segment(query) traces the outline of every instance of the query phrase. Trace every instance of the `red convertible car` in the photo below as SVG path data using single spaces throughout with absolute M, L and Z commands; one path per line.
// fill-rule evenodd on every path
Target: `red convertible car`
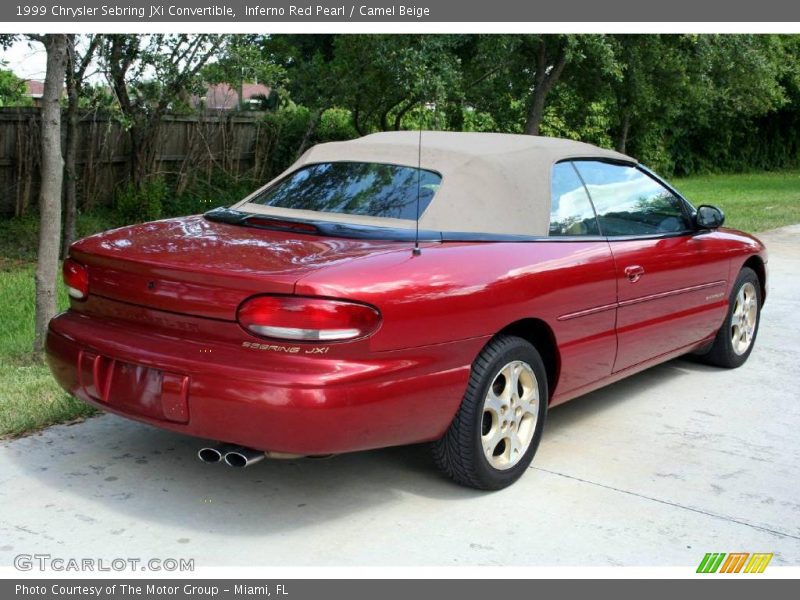
M 322 455 L 430 441 L 437 465 L 459 483 L 483 489 L 501 489 L 518 479 L 534 457 L 549 408 L 681 354 L 694 353 L 723 368 L 743 365 L 753 348 L 766 291 L 765 247 L 751 235 L 722 228 L 723 214 L 711 205 L 695 208 L 673 188 L 628 156 L 582 143 L 542 137 L 476 133 L 397 132 L 314 146 L 284 173 L 236 205 L 200 215 L 141 224 L 94 235 L 73 244 L 63 270 L 71 307 L 51 321 L 46 347 L 53 375 L 68 392 L 102 409 L 173 431 L 220 441 L 200 451 L 202 460 L 243 467 L 265 457 Z

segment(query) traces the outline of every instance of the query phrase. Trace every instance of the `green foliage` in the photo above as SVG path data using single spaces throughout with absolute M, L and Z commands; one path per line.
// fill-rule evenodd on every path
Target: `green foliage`
M 312 112 L 306 107 L 291 103 L 282 107 L 276 113 L 267 113 L 258 120 L 261 145 L 257 152 L 260 160 L 260 169 L 264 174 L 268 178 L 280 172 L 299 157 L 301 143 L 308 130 Z
M 26 88 L 24 80 L 18 77 L 10 70 L 4 68 L 0 68 L 0 107 L 19 106 L 30 106 L 32 103 L 30 98 L 26 96 Z M 0 63 L 0 67 L 5 66 L 4 64 Z
M 107 86 L 96 84 L 84 84 L 81 90 L 81 94 L 78 100 L 79 107 L 82 113 L 86 113 L 91 111 L 95 111 L 114 116 L 118 118 L 121 116 L 117 102 L 115 98 Z
M 685 65 L 685 76 L 681 100 L 675 115 L 654 114 L 651 121 L 670 131 L 669 149 L 676 173 L 697 173 L 725 170 L 743 170 L 754 167 L 783 168 L 797 164 L 798 152 L 774 153 L 781 136 L 767 141 L 764 129 L 771 117 L 792 104 L 791 89 L 787 84 L 787 71 L 796 68 L 798 53 L 792 37 L 771 35 L 705 35 L 701 36 L 681 36 L 678 41 Z M 776 158 L 781 154 L 780 161 L 769 165 L 752 161 L 756 158 L 755 148 L 766 142 L 774 148 L 766 153 Z M 800 105 L 795 104 L 789 111 L 796 113 Z
M 333 100 L 336 94 L 336 86 L 340 85 L 331 67 L 334 53 L 333 47 L 336 36 L 331 34 L 317 35 L 290 34 L 286 35 L 253 36 L 252 43 L 259 45 L 265 60 L 281 68 L 285 75 L 280 83 L 286 94 L 295 103 L 306 106 L 313 110 L 323 111 L 335 104 Z
M 245 106 L 250 107 L 254 100 L 256 103 L 255 110 L 266 111 L 273 111 L 277 109 L 280 103 L 280 94 L 276 89 L 271 89 L 269 94 L 254 94 L 249 98 L 250 102 Z
M 256 151 L 258 162 L 256 170 L 261 178 L 257 185 L 281 172 L 294 161 L 309 147 L 317 143 L 350 139 L 358 136 L 349 111 L 339 108 L 331 108 L 319 114 L 304 106 L 300 106 L 290 102 L 280 107 L 276 112 L 264 114 L 257 122 L 259 145 Z
M 500 131 L 522 133 L 530 116 L 536 87 L 551 85 L 543 82 L 542 78 L 558 69 L 557 65 L 563 61 L 563 79 L 569 80 L 572 86 L 578 89 L 584 100 L 592 101 L 598 81 L 618 77 L 620 68 L 615 58 L 609 35 L 561 35 L 517 34 L 511 35 L 480 35 L 467 42 L 462 49 L 462 62 L 464 66 L 464 92 L 468 104 L 492 115 Z M 554 89 L 551 97 L 558 92 Z
M 596 100 L 586 103 L 572 86 L 562 83 L 555 88 L 553 97 L 546 107 L 541 129 L 541 135 L 565 138 L 583 141 L 605 147 L 613 147 L 613 142 L 610 135 L 612 120 L 607 100 Z
M 375 35 L 337 36 L 334 42 L 333 58 L 328 67 L 333 77 L 332 103 L 351 110 L 354 129 L 362 135 L 377 130 L 402 129 L 404 116 L 415 107 L 429 103 L 460 102 L 461 76 L 460 61 L 455 51 L 463 41 L 462 37 L 449 35 Z
M 132 183 L 125 185 L 117 195 L 115 199 L 115 209 L 123 221 L 127 223 L 135 223 L 156 220 L 162 217 L 164 204 L 167 199 L 168 189 L 166 182 L 163 177 L 153 177 L 144 182 L 138 188 Z
M 498 131 L 498 127 L 493 117 L 490 113 L 476 110 L 472 108 L 467 108 L 463 110 L 461 128 L 462 131 L 473 132 L 487 132 Z
M 274 89 L 285 85 L 286 71 L 283 65 L 279 64 L 272 60 L 264 46 L 254 43 L 253 35 L 227 35 L 222 51 L 218 53 L 215 60 L 211 61 L 202 68 L 201 75 L 205 82 L 213 84 L 225 83 L 236 89 L 240 82 L 257 82 L 262 83 Z M 275 106 L 271 106 L 268 110 L 274 110 Z
M 338 141 L 352 139 L 359 136 L 353 124 L 352 115 L 348 110 L 340 108 L 330 108 L 322 113 L 319 124 L 316 129 L 316 135 L 315 139 L 319 141 Z
M 194 179 L 181 195 L 168 193 L 162 202 L 162 217 L 171 217 L 203 213 L 216 207 L 230 205 L 240 200 L 253 191 L 259 185 L 248 176 L 244 177 L 237 177 L 220 170 L 215 170 L 209 178 L 198 177 Z

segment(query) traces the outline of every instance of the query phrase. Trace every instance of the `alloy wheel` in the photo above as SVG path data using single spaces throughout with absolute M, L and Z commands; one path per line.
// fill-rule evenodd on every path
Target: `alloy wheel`
M 733 351 L 738 355 L 743 355 L 751 345 L 756 328 L 758 313 L 758 299 L 756 289 L 752 283 L 746 282 L 739 290 L 736 297 L 731 320 L 731 340 Z
M 490 385 L 484 402 L 481 426 L 481 445 L 488 463 L 495 469 L 504 470 L 514 467 L 526 453 L 534 436 L 539 412 L 539 386 L 533 370 L 530 365 L 522 361 L 516 360 L 508 363 L 500 369 Z

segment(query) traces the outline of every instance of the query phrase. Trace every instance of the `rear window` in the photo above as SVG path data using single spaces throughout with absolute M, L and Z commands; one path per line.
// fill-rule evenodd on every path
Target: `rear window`
M 255 197 L 249 202 L 269 206 L 323 212 L 416 220 L 417 216 L 417 200 L 419 188 L 419 215 L 423 213 L 430 203 L 441 183 L 441 177 L 437 172 L 411 167 L 377 163 L 355 162 L 331 162 L 308 165 L 292 173 Z

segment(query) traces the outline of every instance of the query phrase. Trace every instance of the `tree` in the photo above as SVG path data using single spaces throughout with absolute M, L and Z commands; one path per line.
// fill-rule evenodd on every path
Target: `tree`
M 76 160 L 78 148 L 79 104 L 83 92 L 87 71 L 103 38 L 100 34 L 90 34 L 85 37 L 83 47 L 79 46 L 78 37 L 74 34 L 69 34 L 67 38 L 67 48 L 68 66 L 66 76 L 67 106 L 66 113 L 66 141 L 64 161 L 64 175 L 65 179 L 64 200 L 64 208 L 65 212 L 63 237 L 61 251 L 61 256 L 66 257 L 69 245 L 76 239 L 77 201 L 77 179 Z
M 619 152 L 626 153 L 632 135 L 643 137 L 651 133 L 659 135 L 673 123 L 684 110 L 688 96 L 687 55 L 683 48 L 684 42 L 680 36 L 650 35 L 618 35 L 613 38 L 614 50 L 621 72 L 621 76 L 608 82 L 611 91 L 614 116 L 614 145 Z
M 227 36 L 222 52 L 202 69 L 202 79 L 208 83 L 215 84 L 224 83 L 238 89 L 239 103 L 239 109 L 243 110 L 243 103 L 247 100 L 243 96 L 243 83 L 248 82 L 261 83 L 271 88 L 270 97 L 264 102 L 265 106 L 273 106 L 278 98 L 275 90 L 285 82 L 285 69 L 273 61 L 265 54 L 264 49 L 259 43 L 259 36 L 251 35 L 232 35 Z
M 219 35 L 163 34 L 144 36 L 132 34 L 111 34 L 103 37 L 100 56 L 107 78 L 114 91 L 128 129 L 131 147 L 131 183 L 138 190 L 155 170 L 158 128 L 161 119 L 169 110 L 177 108 L 191 93 L 200 91 L 201 71 L 223 46 L 224 37 Z
M 0 107 L 13 106 L 26 106 L 31 104 L 30 99 L 26 95 L 26 90 L 25 81 L 17 76 L 10 70 L 4 68 L 0 68 Z M 0 67 L 4 67 L 5 63 L 0 62 Z
M 669 43 L 675 47 L 683 64 L 682 83 L 658 82 L 656 88 L 660 107 L 649 120 L 652 127 L 657 126 L 664 133 L 635 140 L 635 147 L 642 158 L 650 158 L 668 157 L 667 171 L 687 173 L 705 170 L 742 169 L 752 163 L 752 158 L 746 158 L 746 149 L 755 147 L 763 141 L 757 126 L 758 120 L 779 109 L 789 101 L 782 81 L 783 75 L 796 61 L 796 56 L 787 56 L 780 35 L 713 35 L 670 36 Z M 670 99 L 669 94 L 677 88 L 678 95 Z M 656 62 L 664 63 L 665 57 L 656 57 Z
M 291 98 L 308 109 L 309 113 L 304 133 L 293 155 L 298 158 L 306 149 L 315 135 L 324 111 L 334 106 L 338 87 L 342 82 L 337 81 L 332 67 L 334 55 L 334 43 L 337 36 L 330 34 L 305 35 L 291 34 L 290 35 L 264 36 L 260 38 L 260 47 L 266 62 L 276 65 L 283 70 L 283 85 Z
M 560 79 L 571 53 L 571 38 L 565 36 L 553 38 L 540 35 L 533 44 L 523 44 L 522 47 L 535 56 L 535 68 L 533 72 L 533 86 L 523 133 L 530 135 L 538 135 L 543 115 L 546 100 L 555 83 Z
M 332 106 L 336 90 L 336 81 L 334 77 L 332 66 L 335 50 L 334 46 L 337 36 L 332 34 L 290 34 L 263 36 L 258 40 L 265 61 L 278 66 L 284 74 L 283 84 L 294 101 L 313 109 L 325 109 Z
M 465 87 L 468 103 L 477 109 L 491 113 L 501 130 L 535 135 L 539 134 L 548 100 L 556 85 L 564 77 L 582 67 L 581 73 L 589 77 L 595 77 L 596 73 L 613 74 L 613 55 L 606 35 L 484 35 L 477 38 L 469 57 L 464 58 L 467 72 Z
M 6 69 L 8 65 L 7 62 L 0 60 L 0 107 L 7 106 L 28 106 L 32 104 L 31 100 L 25 94 L 26 90 L 24 80 L 16 76 L 12 70 Z M 5 50 L 12 46 L 18 39 L 19 36 L 12 34 L 0 34 L 0 48 Z
M 321 114 L 328 108 L 336 107 L 350 110 L 355 130 L 362 135 L 377 130 L 396 130 L 403 127 L 404 118 L 423 105 L 443 105 L 455 98 L 460 100 L 461 84 L 460 60 L 455 50 L 466 38 L 450 35 L 316 35 L 312 36 L 270 36 L 261 42 L 272 61 L 283 66 L 287 75 L 286 87 L 293 100 L 309 108 L 311 112 L 306 140 L 310 139 Z
M 47 64 L 42 101 L 41 124 L 42 151 L 41 156 L 40 220 L 38 253 L 35 277 L 36 304 L 34 352 L 43 352 L 48 323 L 57 311 L 56 293 L 61 225 L 61 202 L 63 167 L 61 148 L 61 108 L 60 103 L 65 76 L 67 60 L 67 36 L 63 34 L 49 34 L 34 38 L 44 43 L 47 53 Z
M 455 50 L 464 39 L 451 35 L 346 35 L 335 38 L 333 60 L 331 66 L 335 82 L 332 86 L 333 99 L 338 105 L 351 110 L 355 128 L 362 135 L 374 130 L 398 130 L 402 128 L 403 118 L 416 107 L 432 105 L 442 108 L 445 103 L 460 100 L 462 85 L 460 62 Z

